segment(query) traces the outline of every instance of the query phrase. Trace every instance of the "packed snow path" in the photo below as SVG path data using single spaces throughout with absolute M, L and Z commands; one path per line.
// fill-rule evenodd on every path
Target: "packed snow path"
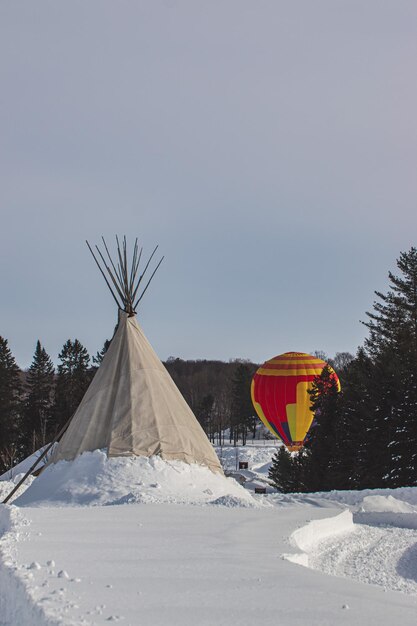
M 417 531 L 411 529 L 393 528 L 381 528 L 364 525 L 356 525 L 355 530 L 342 538 L 338 537 L 329 539 L 319 543 L 314 551 L 308 556 L 308 564 L 311 568 L 320 570 L 332 575 L 350 577 L 365 583 L 382 585 L 386 589 L 395 590 L 417 595 Z
M 3 547 L 9 564 L 0 570 L 1 626 L 38 626 L 103 624 L 117 621 L 130 626 L 176 626 L 251 625 L 332 626 L 336 624 L 416 626 L 417 598 L 346 579 L 332 577 L 317 571 L 301 567 L 283 559 L 281 555 L 292 550 L 288 539 L 295 528 L 305 525 L 308 520 L 327 517 L 340 513 L 340 509 L 295 505 L 273 508 L 256 509 L 156 504 L 134 505 L 126 506 L 10 509 L 15 516 L 30 520 L 29 525 L 21 525 L 17 542 L 12 532 L 3 539 Z

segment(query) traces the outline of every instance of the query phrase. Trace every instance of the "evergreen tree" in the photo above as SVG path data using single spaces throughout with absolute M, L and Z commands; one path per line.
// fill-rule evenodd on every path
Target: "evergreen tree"
M 417 357 L 413 350 L 409 350 L 403 357 L 399 366 L 398 385 L 396 389 L 396 401 L 392 408 L 392 425 L 388 447 L 390 454 L 389 478 L 386 482 L 392 487 L 411 486 L 417 486 Z
M 340 484 L 340 462 L 343 446 L 339 435 L 342 421 L 341 397 L 336 379 L 331 369 L 325 366 L 320 375 L 316 377 L 310 390 L 311 408 L 315 416 L 314 421 L 309 434 L 309 438 L 305 445 L 308 452 L 300 462 L 304 469 L 305 490 L 310 491 L 329 490 L 334 488 Z
M 349 364 L 343 373 L 341 402 L 343 413 L 342 423 L 343 431 L 340 435 L 342 439 L 342 465 L 344 469 L 344 488 L 356 489 L 376 486 L 370 479 L 370 474 L 375 474 L 380 464 L 380 452 L 373 442 L 373 426 L 375 411 L 375 405 L 377 397 L 374 381 L 375 375 L 375 368 L 372 361 L 363 348 L 359 348 L 357 355 Z
M 15 463 L 19 461 L 22 455 L 20 441 L 21 413 L 22 403 L 21 398 L 22 388 L 20 378 L 20 371 L 11 352 L 6 339 L 0 336 L 0 472 L 3 472 L 12 467 Z
M 26 383 L 26 388 L 27 394 L 25 403 L 23 427 L 22 429 L 24 438 L 25 450 L 25 454 L 30 454 L 40 447 L 46 444 L 48 440 L 50 425 L 53 418 L 53 393 L 55 381 L 54 378 L 54 366 L 49 356 L 38 339 L 33 359 L 28 371 Z
M 284 493 L 290 493 L 298 490 L 298 485 L 296 479 L 294 465 L 292 458 L 286 447 L 282 444 L 275 453 L 272 459 L 272 463 L 268 473 L 268 477 L 277 490 Z
M 93 368 L 95 369 L 96 371 L 101 364 L 105 355 L 109 348 L 111 343 L 111 340 L 105 340 L 103 347 L 100 351 L 97 351 L 96 355 L 92 357 L 92 360 L 94 364 Z
M 55 398 L 54 415 L 54 431 L 56 432 L 60 429 L 76 410 L 90 383 L 93 375 L 89 369 L 90 358 L 86 348 L 76 338 L 73 343 L 69 338 L 64 345 L 62 350 L 59 355 L 61 362 L 58 367 Z
M 367 313 L 369 321 L 365 323 L 369 330 L 369 336 L 366 341 L 366 348 L 375 366 L 374 384 L 378 385 L 380 397 L 376 400 L 372 428 L 374 445 L 379 448 L 381 457 L 379 469 L 371 479 L 380 486 L 404 486 L 417 484 L 417 381 L 416 377 L 417 357 L 417 249 L 413 247 L 410 251 L 401 253 L 397 263 L 400 275 L 389 274 L 390 285 L 387 293 L 375 292 L 378 300 L 374 302 L 373 311 Z
M 251 427 L 252 417 L 254 413 L 250 392 L 252 377 L 252 373 L 248 365 L 240 363 L 237 367 L 232 380 L 231 425 L 231 438 L 235 446 L 240 436 L 242 437 L 243 446 L 246 443 L 247 431 Z
M 207 435 L 210 435 L 212 430 L 212 416 L 214 405 L 214 398 L 212 394 L 206 394 L 202 399 L 198 405 L 195 414 L 199 422 Z
M 277 490 L 284 493 L 307 492 L 306 469 L 309 465 L 308 460 L 310 452 L 303 447 L 297 454 L 290 454 L 284 445 L 277 450 L 272 459 L 272 464 L 268 474 L 269 478 Z
M 390 347 L 397 345 L 417 353 L 417 248 L 412 247 L 409 252 L 402 252 L 397 262 L 397 266 L 402 275 L 398 276 L 389 271 L 390 289 L 386 294 L 375 292 L 378 299 L 373 305 L 374 311 L 366 313 L 370 321 L 364 323 L 371 333 L 366 341 L 366 347 L 372 355 L 379 356 L 385 347 Z

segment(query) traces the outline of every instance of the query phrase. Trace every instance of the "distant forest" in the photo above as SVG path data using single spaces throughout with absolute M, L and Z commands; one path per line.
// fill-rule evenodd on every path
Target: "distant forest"
M 398 275 L 389 272 L 389 287 L 386 293 L 375 292 L 376 300 L 364 323 L 369 334 L 355 356 L 348 353 L 338 353 L 332 360 L 318 352 L 314 354 L 329 362 L 339 375 L 343 391 L 338 391 L 327 367 L 315 382 L 311 397 L 315 418 L 306 444 L 300 453 L 290 455 L 283 446 L 276 452 L 270 474 L 271 481 L 280 491 L 308 491 L 408 486 L 417 485 L 417 249 L 402 253 L 397 261 Z M 52 439 L 75 411 L 105 354 L 110 342 L 106 341 L 102 350 L 92 357 L 78 340 L 67 339 L 61 350 L 57 370 L 39 340 L 29 369 L 23 373 L 18 367 L 6 339 L 0 336 L 0 472 L 4 472 Z M 255 415 L 250 396 L 250 383 L 258 364 L 240 360 L 227 362 L 202 360 L 188 361 L 171 357 L 165 365 L 210 439 L 214 443 L 234 443 L 255 436 L 259 420 Z

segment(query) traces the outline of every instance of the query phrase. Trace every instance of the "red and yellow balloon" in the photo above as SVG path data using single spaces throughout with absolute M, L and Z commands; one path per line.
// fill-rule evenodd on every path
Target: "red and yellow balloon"
M 325 361 L 305 353 L 297 352 L 288 352 L 268 360 L 258 369 L 253 378 L 251 388 L 252 402 L 259 417 L 264 424 L 276 437 L 280 438 L 290 451 L 297 451 L 303 446 L 305 438 L 312 423 L 314 415 L 310 408 L 310 397 L 308 392 L 311 388 L 315 377 L 320 375 L 323 369 L 327 365 Z M 340 391 L 340 383 L 336 373 L 332 370 L 337 383 Z

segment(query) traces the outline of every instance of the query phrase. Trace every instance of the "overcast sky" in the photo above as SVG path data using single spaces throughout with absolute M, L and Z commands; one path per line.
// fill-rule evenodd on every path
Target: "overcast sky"
M 184 1 L 30 0 L 0 1 L 0 298 L 0 335 L 7 338 L 20 367 L 29 365 L 38 337 L 55 361 L 65 339 L 78 337 L 93 354 L 112 333 L 116 317 L 115 305 L 86 248 L 85 238 L 97 243 L 102 235 L 126 234 L 132 242 L 137 235 L 149 253 L 157 242 L 165 259 L 139 310 L 139 322 L 161 358 L 247 358 L 260 362 L 284 351 L 356 351 L 367 330 L 359 323 L 374 300 L 373 291 L 387 289 L 387 274 L 401 251 L 417 244 L 417 3 L 413 0 L 228 0 Z

